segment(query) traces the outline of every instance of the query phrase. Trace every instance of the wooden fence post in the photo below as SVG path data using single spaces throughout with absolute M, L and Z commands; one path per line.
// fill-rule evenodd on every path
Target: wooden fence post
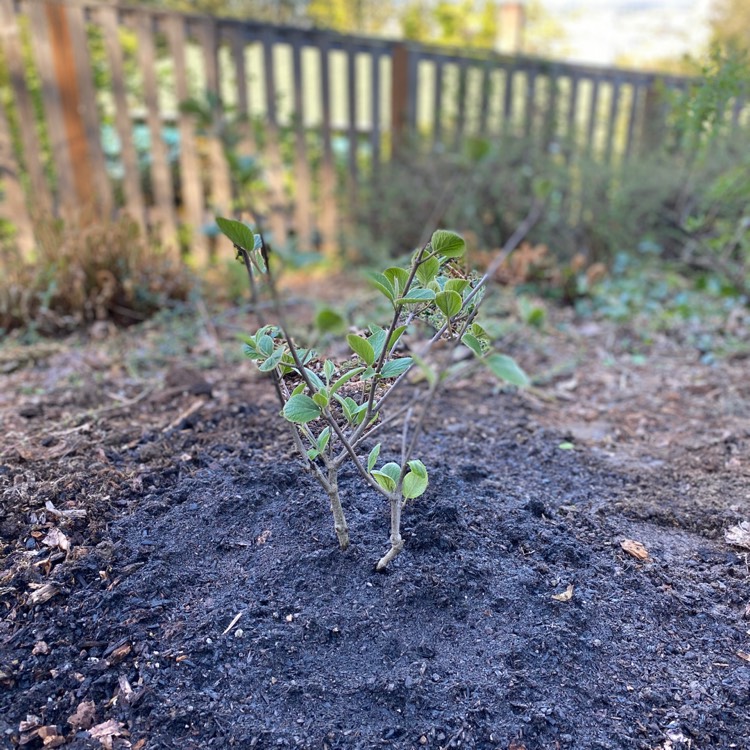
M 391 108 L 392 150 L 395 154 L 403 144 L 408 126 L 409 100 L 411 93 L 409 89 L 409 50 L 405 43 L 397 43 L 393 45 L 392 56 Z
M 96 204 L 93 169 L 89 156 L 86 127 L 82 113 L 83 109 L 78 83 L 75 60 L 75 53 L 65 5 L 53 2 L 49 2 L 44 4 L 51 48 L 52 62 L 62 108 L 63 121 L 68 143 L 70 161 L 74 167 L 72 171 L 73 183 L 78 209 L 91 210 Z
M 640 151 L 644 155 L 652 152 L 662 145 L 665 132 L 665 115 L 662 85 L 659 79 L 654 79 L 648 86 L 645 93 L 642 117 Z

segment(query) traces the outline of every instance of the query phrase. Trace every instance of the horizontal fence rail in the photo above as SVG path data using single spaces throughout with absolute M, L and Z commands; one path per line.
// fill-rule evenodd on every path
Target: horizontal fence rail
M 342 225 L 341 201 L 356 199 L 359 187 L 399 150 L 418 140 L 440 150 L 458 149 L 467 138 L 525 137 L 544 149 L 559 149 L 569 160 L 584 155 L 613 163 L 657 145 L 664 136 L 664 90 L 685 90 L 690 80 L 676 77 L 488 54 L 469 55 L 398 41 L 346 36 L 316 29 L 295 28 L 74 0 L 0 0 L 0 214 L 16 227 L 18 243 L 32 246 L 34 222 L 40 216 L 111 218 L 126 212 L 146 230 L 157 233 L 166 248 L 188 248 L 198 266 L 210 262 L 214 217 L 248 208 L 263 219 L 277 245 L 293 241 L 299 249 L 335 248 Z M 735 124 L 748 119 L 744 101 L 736 101 L 729 115 Z

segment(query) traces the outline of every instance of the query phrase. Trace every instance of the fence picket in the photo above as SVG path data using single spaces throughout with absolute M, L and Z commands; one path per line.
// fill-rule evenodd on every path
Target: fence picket
M 111 90 L 114 106 L 114 123 L 120 143 L 120 156 L 123 168 L 123 189 L 126 209 L 133 219 L 138 223 L 142 230 L 146 228 L 144 199 L 141 187 L 139 166 L 133 138 L 133 126 L 129 113 L 126 89 L 123 54 L 118 33 L 118 10 L 113 6 L 104 6 L 97 9 L 99 23 L 102 29 L 103 40 L 111 76 Z
M 12 0 L 0 0 L 0 26 L 3 30 L 0 40 L 8 70 L 10 81 L 21 126 L 19 132 L 23 149 L 23 164 L 28 175 L 31 190 L 30 203 L 32 213 L 48 213 L 52 207 L 52 200 L 42 161 L 39 157 L 42 151 L 36 128 L 36 117 L 33 104 L 26 80 L 20 32 L 13 10 Z
M 303 89 L 304 85 L 302 63 L 302 36 L 296 36 L 292 42 L 292 56 L 293 92 L 295 143 L 295 229 L 299 248 L 303 250 L 309 250 L 312 242 L 312 225 L 311 221 L 312 203 L 312 185 L 310 165 L 307 151 Z
M 180 140 L 179 166 L 180 186 L 184 210 L 184 219 L 190 233 L 189 242 L 198 266 L 206 266 L 210 261 L 208 240 L 201 230 L 206 217 L 206 211 L 199 154 L 197 148 L 195 134 L 196 125 L 195 116 L 183 110 L 179 105 L 189 99 L 188 77 L 185 56 L 187 37 L 184 17 L 177 15 L 170 15 L 166 20 L 165 30 L 173 66 L 175 95 L 178 104 L 178 129 Z
M 25 258 L 29 258 L 34 248 L 34 239 L 33 226 L 27 210 L 25 197 L 20 177 L 21 172 L 13 151 L 11 133 L 2 102 L 0 100 L 0 178 L 2 179 L 5 196 L 5 200 L 0 203 L 0 215 L 15 226 L 16 232 L 15 239 L 19 250 Z
M 79 100 L 79 115 L 84 128 L 94 194 L 94 201 L 102 218 L 112 219 L 114 203 L 112 187 L 107 170 L 101 135 L 101 126 L 89 52 L 86 25 L 83 7 L 76 4 L 66 5 L 67 20 L 72 47 Z
M 154 37 L 154 16 L 145 12 L 137 12 L 134 20 L 137 37 L 139 66 L 142 78 L 144 103 L 146 111 L 146 119 L 150 134 L 151 162 L 151 176 L 155 205 L 154 209 L 155 219 L 152 223 L 159 226 L 162 242 L 165 248 L 176 251 L 177 227 L 173 186 L 166 145 L 162 133 L 162 121 L 159 104 L 158 82 L 156 72 L 156 51 Z
M 326 254 L 330 257 L 335 251 L 337 244 L 337 212 L 336 189 L 336 175 L 332 145 L 331 114 L 330 58 L 328 40 L 323 39 L 319 49 L 320 59 L 321 130 L 322 144 L 321 187 L 321 218 L 320 222 L 323 239 L 323 247 Z

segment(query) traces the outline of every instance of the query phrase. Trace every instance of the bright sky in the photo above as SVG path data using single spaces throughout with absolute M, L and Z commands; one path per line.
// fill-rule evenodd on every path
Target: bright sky
M 612 64 L 619 58 L 626 58 L 635 62 L 644 62 L 671 57 L 678 57 L 689 51 L 699 57 L 708 40 L 708 21 L 713 0 L 543 0 L 543 6 L 562 24 L 566 34 L 564 44 L 566 57 L 575 61 L 599 64 Z

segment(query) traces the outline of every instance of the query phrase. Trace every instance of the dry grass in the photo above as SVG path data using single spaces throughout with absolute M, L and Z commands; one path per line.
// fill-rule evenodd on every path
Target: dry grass
M 54 220 L 44 221 L 37 229 L 37 246 L 33 257 L 25 258 L 11 245 L 0 248 L 0 329 L 6 332 L 19 328 L 29 328 L 46 335 L 59 334 L 96 321 L 109 320 L 125 325 L 144 320 L 171 301 L 186 299 L 194 282 L 183 265 L 146 241 L 140 234 L 137 224 L 126 217 L 108 224 L 73 226 Z

